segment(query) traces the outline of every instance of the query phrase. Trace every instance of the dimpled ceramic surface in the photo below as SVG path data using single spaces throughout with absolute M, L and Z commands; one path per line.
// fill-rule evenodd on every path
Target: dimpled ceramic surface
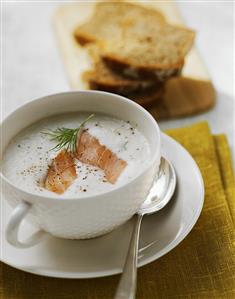
M 132 228 L 132 221 L 129 221 L 110 233 L 98 238 L 87 240 L 67 240 L 51 237 L 37 245 L 31 248 L 24 250 L 14 248 L 5 241 L 4 232 L 11 210 L 11 209 L 3 198 L 2 208 L 3 222 L 1 234 L 2 240 L 2 261 L 14 267 L 30 272 L 41 275 L 57 277 L 76 278 L 85 278 L 106 276 L 121 272 L 125 259 Z M 177 143 L 172 139 L 163 134 L 162 137 L 162 152 L 164 156 L 172 162 L 175 168 L 177 176 L 177 189 L 174 197 L 170 203 L 161 211 L 153 215 L 144 217 L 141 231 L 139 257 L 139 266 L 142 266 L 160 257 L 168 252 L 183 240 L 190 231 L 196 222 L 200 214 L 203 205 L 204 195 L 203 183 L 200 173 L 196 164 L 189 154 Z M 20 238 L 25 238 L 36 229 L 28 223 L 24 222 L 21 228 Z
M 155 173 L 155 166 L 149 170 L 127 186 L 126 185 L 118 195 L 116 190 L 113 192 L 99 195 L 95 198 L 82 198 L 78 201 L 69 199 L 62 201 L 58 200 L 58 202 L 46 202 L 40 203 L 40 198 L 38 199 L 37 204 L 34 204 L 28 218 L 32 224 L 37 224 L 44 230 L 58 237 L 73 239 L 79 238 L 81 239 L 95 237 L 99 235 L 104 234 L 110 231 L 126 221 L 136 212 L 146 196 L 151 185 L 153 177 Z M 21 201 L 19 194 L 14 192 L 14 189 L 10 188 L 6 185 L 3 185 L 3 189 L 9 203 L 14 207 Z M 22 199 L 26 196 L 22 194 Z M 98 203 L 94 205 L 94 200 Z

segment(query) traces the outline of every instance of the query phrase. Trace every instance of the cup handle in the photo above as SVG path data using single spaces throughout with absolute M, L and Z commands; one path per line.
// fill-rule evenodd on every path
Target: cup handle
M 19 228 L 22 221 L 31 208 L 32 206 L 30 203 L 23 201 L 22 202 L 18 204 L 12 213 L 6 229 L 6 238 L 9 243 L 14 246 L 18 248 L 27 248 L 35 245 L 41 241 L 47 234 L 45 231 L 41 230 L 38 231 L 24 241 L 20 241 L 18 237 Z

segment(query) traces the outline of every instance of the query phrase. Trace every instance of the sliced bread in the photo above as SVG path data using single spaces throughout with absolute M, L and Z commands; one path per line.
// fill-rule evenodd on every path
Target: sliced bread
M 132 100 L 145 107 L 148 107 L 152 105 L 162 97 L 164 89 L 163 84 L 159 83 L 154 85 L 154 86 L 143 88 L 145 89 L 139 90 L 132 90 L 131 92 L 130 85 L 125 85 L 129 87 L 130 92 L 126 92 L 121 85 L 117 87 L 120 87 L 118 88 L 113 86 L 112 89 L 109 85 L 103 84 L 98 84 L 90 78 L 94 76 L 93 74 L 91 75 L 89 71 L 85 72 L 83 78 L 85 82 L 86 80 L 87 86 L 87 88 L 93 90 L 98 90 L 110 92 L 125 96 L 126 97 Z M 96 75 L 98 79 L 98 75 L 96 74 Z
M 119 73 L 112 71 L 101 59 L 95 63 L 93 70 L 89 71 L 83 73 L 83 80 L 88 83 L 90 89 L 102 90 L 119 94 L 123 95 L 127 95 L 134 92 L 141 92 L 152 87 L 160 84 L 159 82 L 147 80 L 129 79 L 123 76 L 122 77 Z
M 136 78 L 155 77 L 159 80 L 162 81 L 171 76 L 178 74 L 183 66 L 184 62 L 184 58 L 191 48 L 194 40 L 194 32 L 188 29 L 165 24 L 164 25 L 157 27 L 151 32 L 146 32 L 146 35 L 142 37 L 134 37 L 130 39 L 123 38 L 104 42 L 99 44 L 101 56 L 110 67 L 115 69 L 125 75 Z
M 165 19 L 163 15 L 159 12 L 153 9 L 144 7 L 145 6 L 137 5 L 131 3 L 111 1 L 112 2 L 101 2 L 96 4 L 95 10 L 93 15 L 90 20 L 76 28 L 74 35 L 75 39 L 82 45 L 93 42 L 111 40 L 115 38 L 119 39 L 126 38 L 133 36 L 141 36 L 145 35 L 145 31 L 150 32 L 160 23 L 164 23 Z

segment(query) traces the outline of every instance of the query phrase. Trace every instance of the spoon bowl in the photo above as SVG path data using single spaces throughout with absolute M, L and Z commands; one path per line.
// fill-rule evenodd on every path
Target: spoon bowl
M 173 166 L 166 158 L 162 157 L 161 158 L 159 169 L 159 171 L 155 179 L 148 195 L 146 199 L 141 206 L 138 212 L 138 214 L 144 216 L 142 215 L 150 214 L 154 213 L 160 210 L 166 206 L 172 197 L 173 194 L 175 190 L 176 184 L 176 176 L 175 171 Z

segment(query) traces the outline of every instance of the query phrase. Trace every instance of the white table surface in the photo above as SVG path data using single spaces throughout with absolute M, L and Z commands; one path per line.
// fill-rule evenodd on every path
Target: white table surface
M 68 84 L 56 43 L 51 24 L 51 17 L 56 7 L 67 1 L 36 1 L 24 2 L 18 1 L 12 2 L 3 0 L 2 7 L 2 38 L 1 42 L 2 56 L 2 78 L 1 119 L 17 107 L 22 104 L 36 98 L 52 93 L 69 90 Z M 234 153 L 235 119 L 234 76 L 233 53 L 234 49 L 233 38 L 233 3 L 228 1 L 217 2 L 213 1 L 194 2 L 190 1 L 178 1 L 181 12 L 189 27 L 194 28 L 197 32 L 196 44 L 209 71 L 218 94 L 216 107 L 212 110 L 198 116 L 169 121 L 159 122 L 162 129 L 177 127 L 190 124 L 202 120 L 206 120 L 210 123 L 213 133 L 226 133 Z

